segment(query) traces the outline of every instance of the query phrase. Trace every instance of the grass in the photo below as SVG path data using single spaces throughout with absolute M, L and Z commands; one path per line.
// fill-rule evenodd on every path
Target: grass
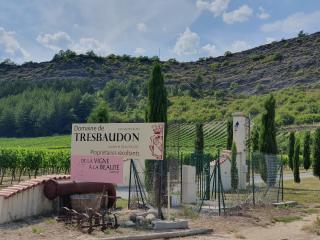
M 182 206 L 181 209 L 181 210 L 180 214 L 185 217 L 191 219 L 195 219 L 199 217 L 199 215 L 197 211 L 196 211 L 191 207 L 186 206 Z
M 45 231 L 41 228 L 37 227 L 33 227 L 32 229 L 32 233 L 36 234 L 40 234 L 44 232 Z
M 315 208 L 306 208 L 308 209 L 304 209 L 303 212 L 307 214 L 314 214 L 319 213 L 319 209 Z
M 310 206 L 311 204 L 315 205 L 319 205 L 320 203 L 320 181 L 318 178 L 314 177 L 309 177 L 311 178 L 305 178 L 301 179 L 301 183 L 299 184 L 294 183 L 293 180 L 288 180 L 284 181 L 284 196 L 285 200 L 290 201 L 297 201 L 300 205 Z
M 14 147 L 29 148 L 52 149 L 66 149 L 70 148 L 71 144 L 71 139 L 70 135 L 62 135 L 58 136 L 39 137 L 31 138 L 0 138 L 0 148 L 10 148 Z
M 54 218 L 50 218 L 45 221 L 47 223 L 45 224 L 52 225 L 53 225 L 57 223 L 57 222 Z
M 117 208 L 119 208 L 123 209 L 127 208 L 128 204 L 128 200 L 126 199 L 118 199 L 116 203 Z
M 318 216 L 315 221 L 314 221 L 312 225 L 307 225 L 302 227 L 302 230 L 309 232 L 314 233 L 317 235 L 320 235 L 320 219 Z
M 273 217 L 273 220 L 277 222 L 281 222 L 288 223 L 300 220 L 303 218 L 300 216 L 276 216 L 278 217 Z

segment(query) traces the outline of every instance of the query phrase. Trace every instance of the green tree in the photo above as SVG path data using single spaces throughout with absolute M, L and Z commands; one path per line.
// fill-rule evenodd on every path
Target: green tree
M 267 98 L 264 105 L 265 111 L 262 115 L 260 130 L 259 149 L 262 154 L 262 157 L 258 159 L 260 159 L 260 171 L 261 177 L 269 186 L 273 186 L 275 183 L 277 174 L 276 173 L 276 164 L 277 144 L 276 140 L 275 117 L 275 100 L 272 94 Z
M 233 142 L 233 122 L 232 118 L 229 118 L 227 124 L 227 144 L 226 148 L 229 150 L 231 150 Z
M 152 71 L 151 77 L 148 83 L 148 92 L 147 105 L 146 122 L 162 122 L 167 123 L 167 106 L 168 102 L 167 97 L 167 93 L 164 84 L 164 80 L 160 64 L 156 61 Z M 159 161 L 147 160 L 145 163 L 145 176 L 146 186 L 147 190 L 152 191 L 152 184 L 154 189 L 158 189 L 161 176 L 166 169 L 165 153 L 166 133 L 166 129 L 165 127 L 164 146 L 164 161 Z M 162 191 L 165 192 L 165 184 L 162 184 L 163 188 Z M 155 199 L 161 199 L 157 196 L 158 192 L 155 195 Z M 161 164 L 163 164 L 162 168 L 161 172 Z
M 95 96 L 88 94 L 90 93 L 85 93 L 81 98 L 79 104 L 78 103 L 75 109 L 75 113 L 77 116 L 79 122 L 85 122 L 89 115 L 91 111 L 94 107 L 96 103 L 96 99 Z
M 299 168 L 300 164 L 299 160 L 300 152 L 300 144 L 298 140 L 295 145 L 294 152 L 293 162 L 294 166 L 293 170 L 294 178 L 294 182 L 296 183 L 300 183 L 300 177 Z
M 110 120 L 109 112 L 107 104 L 105 101 L 101 101 L 95 108 L 94 107 L 90 114 L 87 121 L 89 123 L 108 123 Z
M 259 146 L 260 152 L 268 154 L 277 154 L 276 130 L 275 125 L 275 105 L 276 103 L 274 98 L 272 94 L 267 98 L 267 99 L 264 105 L 265 109 L 265 111 L 262 115 L 262 120 L 260 130 L 260 137 Z
M 311 151 L 310 147 L 311 143 L 311 136 L 309 131 L 307 131 L 304 136 L 304 140 L 303 157 L 303 161 L 304 169 L 307 170 L 309 169 L 311 165 L 311 161 L 310 157 Z
M 259 151 L 259 131 L 258 127 L 254 127 L 252 131 L 251 139 L 252 143 L 252 151 L 254 152 Z
M 238 188 L 239 179 L 238 175 L 237 160 L 236 162 L 237 154 L 237 150 L 236 145 L 233 141 L 232 147 L 231 160 L 231 170 L 230 175 L 231 173 L 231 186 L 233 190 L 237 190 Z
M 314 134 L 313 154 L 313 170 L 314 176 L 319 177 L 320 180 L 320 128 L 317 128 Z
M 200 154 L 202 154 L 203 156 L 204 150 L 204 141 L 203 128 L 203 124 L 201 123 L 197 123 L 196 126 L 196 132 L 195 149 L 195 153 Z
M 203 93 L 203 88 L 202 90 L 203 86 L 203 79 L 201 75 L 199 74 L 198 74 L 195 81 L 196 86 L 198 90 L 198 92 L 200 96 L 201 97 Z
M 298 37 L 300 37 L 298 38 L 305 37 L 309 34 L 306 33 L 302 30 L 300 30 L 298 34 Z
M 288 146 L 288 163 L 291 170 L 293 170 L 293 166 L 294 166 L 293 162 L 295 147 L 295 132 L 290 132 Z

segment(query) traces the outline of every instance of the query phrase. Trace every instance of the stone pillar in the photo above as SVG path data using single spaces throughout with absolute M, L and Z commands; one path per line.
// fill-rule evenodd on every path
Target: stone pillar
M 195 203 L 197 198 L 197 193 L 196 174 L 196 169 L 194 166 L 184 165 L 182 167 L 182 203 L 190 204 L 191 203 Z
M 245 189 L 246 187 L 246 177 L 248 169 L 246 161 L 247 155 L 247 143 L 246 145 L 248 138 L 248 118 L 241 112 L 235 112 L 233 115 L 233 141 L 235 142 L 237 149 L 237 164 L 239 180 L 239 189 Z

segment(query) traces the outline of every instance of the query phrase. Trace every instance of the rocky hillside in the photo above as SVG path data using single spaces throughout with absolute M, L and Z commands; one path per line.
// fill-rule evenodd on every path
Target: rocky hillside
M 173 88 L 177 86 L 182 89 L 197 87 L 205 89 L 231 89 L 236 93 L 252 94 L 261 93 L 299 85 L 312 85 L 320 82 L 320 32 L 309 35 L 272 43 L 234 54 L 228 53 L 221 57 L 200 59 L 194 62 L 178 62 L 174 59 L 162 62 L 166 84 Z M 0 97 L 17 92 L 21 89 L 25 89 L 31 83 L 38 85 L 57 85 L 61 81 L 69 81 L 71 85 L 77 82 L 83 83 L 85 87 L 91 86 L 95 89 L 101 89 L 109 80 L 126 81 L 131 79 L 142 83 L 148 79 L 151 67 L 156 58 L 121 56 L 110 55 L 106 57 L 95 56 L 92 52 L 85 55 L 77 55 L 70 51 L 57 53 L 50 62 L 35 63 L 29 62 L 21 65 L 17 65 L 6 62 L 0 63 L 0 83 L 2 87 Z M 195 84 L 197 76 L 202 76 L 202 81 Z

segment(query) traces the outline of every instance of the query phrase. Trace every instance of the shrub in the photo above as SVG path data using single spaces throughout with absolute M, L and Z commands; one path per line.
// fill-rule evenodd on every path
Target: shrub
M 226 51 L 224 54 L 225 57 L 232 56 L 232 52 L 230 51 Z
M 299 38 L 304 37 L 305 37 L 309 34 L 305 33 L 302 29 L 300 32 L 299 30 L 298 36 Z
M 261 54 L 254 54 L 250 56 L 251 60 L 253 61 L 257 61 L 261 60 L 265 58 L 265 56 Z
M 221 66 L 221 64 L 217 62 L 215 63 L 210 64 L 210 68 L 214 71 L 218 70 Z
M 271 56 L 273 61 L 280 61 L 284 58 L 283 57 L 280 53 L 276 53 L 272 55 Z

